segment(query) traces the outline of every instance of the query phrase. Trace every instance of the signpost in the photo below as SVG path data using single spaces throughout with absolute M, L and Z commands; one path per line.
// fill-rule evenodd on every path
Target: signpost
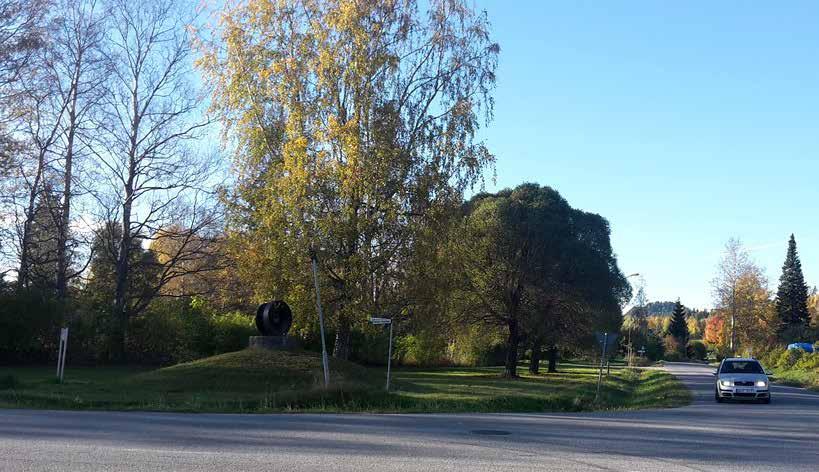
M 595 401 L 599 401 L 604 366 L 606 363 L 606 358 L 607 354 L 616 344 L 618 336 L 619 335 L 607 332 L 601 333 L 597 332 L 595 335 L 600 345 L 601 343 L 601 356 Z
M 325 340 L 324 325 L 323 315 L 319 285 L 317 273 L 317 258 L 314 251 L 311 254 L 312 269 L 316 295 L 316 304 L 319 317 L 320 331 L 322 350 L 322 359 L 325 389 L 329 387 L 329 372 L 328 359 Z
M 386 385 L 385 390 L 389 391 L 390 382 L 391 362 L 391 352 L 393 331 L 393 327 L 392 320 L 388 318 L 371 317 L 369 321 L 374 325 L 389 325 L 389 336 L 388 359 L 387 370 Z
M 64 370 L 67 347 L 68 334 L 69 332 L 68 328 L 61 328 L 60 334 L 60 338 L 58 350 L 57 371 L 57 379 L 59 383 L 63 383 L 64 375 Z

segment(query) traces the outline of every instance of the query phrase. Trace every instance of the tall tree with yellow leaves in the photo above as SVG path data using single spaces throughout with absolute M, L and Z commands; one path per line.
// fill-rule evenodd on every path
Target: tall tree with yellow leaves
M 229 199 L 233 206 L 232 232 L 239 259 L 261 298 L 271 295 L 305 299 L 310 251 L 316 251 L 336 330 L 335 357 L 348 357 L 351 330 L 370 314 L 395 314 L 411 303 L 399 294 L 404 284 L 404 266 L 412 256 L 414 242 L 461 200 L 463 191 L 477 183 L 494 158 L 475 136 L 480 124 L 492 116 L 492 97 L 499 46 L 491 41 L 486 13 L 477 13 L 462 0 L 435 0 L 420 7 L 415 0 L 362 1 L 358 0 L 248 0 L 227 5 L 217 26 L 200 36 L 203 55 L 199 64 L 214 91 L 213 105 L 223 116 L 227 141 L 235 145 L 238 186 Z

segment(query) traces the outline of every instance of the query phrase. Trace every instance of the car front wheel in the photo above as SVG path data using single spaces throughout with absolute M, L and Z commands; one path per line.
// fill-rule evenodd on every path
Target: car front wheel
M 719 392 L 715 387 L 715 401 L 718 403 L 722 403 L 723 401 L 719 394 Z

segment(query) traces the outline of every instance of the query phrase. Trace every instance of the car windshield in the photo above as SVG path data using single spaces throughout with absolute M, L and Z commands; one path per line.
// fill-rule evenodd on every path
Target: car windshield
M 754 374 L 760 374 L 765 373 L 759 363 L 754 361 L 725 361 L 722 366 L 721 373 L 731 373 Z

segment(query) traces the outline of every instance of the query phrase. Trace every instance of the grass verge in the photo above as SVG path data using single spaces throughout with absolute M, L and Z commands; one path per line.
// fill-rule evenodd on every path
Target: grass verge
M 819 369 L 780 369 L 774 369 L 774 381 L 780 384 L 798 387 L 801 387 L 819 391 Z
M 586 411 L 681 406 L 690 400 L 690 393 L 672 376 L 662 371 L 615 368 L 604 379 L 599 402 L 594 402 L 597 372 L 591 365 L 562 364 L 558 373 L 534 375 L 525 373 L 518 379 L 502 379 L 500 368 L 399 369 L 394 371 L 393 390 L 388 393 L 383 390 L 384 370 L 333 360 L 331 365 L 332 389 L 323 390 L 320 357 L 312 353 L 245 350 L 151 371 L 129 368 L 67 368 L 65 384 L 56 384 L 51 368 L 0 368 L 0 408 L 34 408 L 264 413 L 272 412 L 527 412 Z

